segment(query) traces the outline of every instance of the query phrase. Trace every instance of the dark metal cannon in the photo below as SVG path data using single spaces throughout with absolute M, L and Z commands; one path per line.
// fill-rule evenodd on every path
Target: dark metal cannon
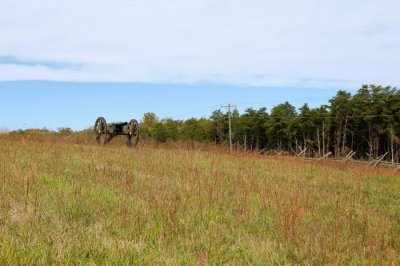
M 137 120 L 133 119 L 128 122 L 124 122 L 114 123 L 107 124 L 105 118 L 101 117 L 98 117 L 95 123 L 94 129 L 96 134 L 96 143 L 105 145 L 113 138 L 118 135 L 123 135 L 127 136 L 127 145 L 135 147 L 137 145 L 139 137 L 139 124 Z

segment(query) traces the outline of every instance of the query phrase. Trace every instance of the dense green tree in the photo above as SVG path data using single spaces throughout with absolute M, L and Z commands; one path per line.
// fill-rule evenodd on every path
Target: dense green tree
M 228 143 L 228 137 L 227 139 L 228 133 L 228 115 L 223 113 L 220 109 L 219 110 L 215 110 L 210 117 L 211 122 L 212 120 L 211 134 L 213 142 L 217 144 Z
M 160 122 L 156 123 L 154 130 L 153 129 L 152 135 L 155 140 L 159 142 L 166 142 L 168 138 L 168 135 L 165 124 L 163 122 Z
M 287 150 L 292 150 L 294 145 L 293 141 L 295 134 L 295 120 L 297 113 L 295 107 L 288 102 L 286 102 L 276 106 L 272 108 L 270 117 L 266 124 L 266 132 L 272 146 L 280 150 L 286 149 Z
M 182 126 L 180 130 L 180 136 L 182 140 L 196 141 L 203 142 L 208 140 L 209 138 L 209 132 L 207 132 L 208 128 L 207 129 L 207 125 L 204 124 L 204 119 L 197 120 L 196 118 L 192 118 L 183 122 Z
M 242 116 L 243 130 L 245 135 L 246 143 L 246 147 L 248 145 L 251 149 L 255 148 L 256 149 L 264 148 L 267 144 L 267 139 L 265 127 L 268 119 L 268 114 L 265 107 L 263 107 L 257 110 L 250 108 L 246 109 L 244 114 Z
M 394 161 L 399 161 L 400 145 L 400 91 L 389 86 L 364 85 L 353 95 L 340 89 L 335 96 L 330 99 L 328 104 L 313 109 L 307 104 L 302 105 L 297 112 L 295 107 L 288 102 L 276 105 L 269 114 L 264 106 L 259 109 L 247 108 L 242 115 L 236 109 L 232 111 L 231 115 L 233 144 L 238 148 L 251 149 L 260 149 L 264 148 L 282 150 L 296 153 L 306 148 L 308 156 L 321 156 L 329 151 L 333 152 L 337 156 L 347 155 L 351 151 L 355 151 L 359 158 L 376 157 L 387 152 L 390 159 Z M 215 110 L 208 119 L 204 118 L 199 119 L 191 118 L 184 121 L 170 119 L 164 119 L 160 121 L 154 113 L 145 113 L 141 123 L 141 134 L 144 139 L 152 139 L 160 142 L 171 141 L 195 141 L 229 146 L 228 122 L 229 114 L 220 110 Z
M 161 122 L 164 124 L 164 129 L 166 136 L 166 141 L 175 141 L 180 140 L 179 135 L 179 130 L 183 122 L 179 120 L 174 120 L 171 118 L 167 118 L 169 119 L 165 119 Z
M 351 94 L 342 90 L 339 90 L 336 95 L 336 96 L 329 100 L 330 104 L 330 109 L 332 118 L 332 122 L 331 133 L 333 137 L 334 141 L 334 150 L 335 154 L 339 156 L 341 153 L 345 152 L 346 143 L 349 120 L 349 116 L 353 115 L 352 114 L 351 103 Z
M 158 120 L 157 116 L 153 113 L 149 112 L 147 113 L 145 113 L 141 123 L 140 124 L 140 130 L 141 138 L 144 139 L 150 139 L 154 138 L 154 134 Z

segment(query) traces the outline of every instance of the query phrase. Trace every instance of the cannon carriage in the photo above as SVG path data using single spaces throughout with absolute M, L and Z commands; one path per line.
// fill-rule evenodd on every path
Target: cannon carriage
M 123 122 L 113 123 L 107 124 L 107 123 L 104 117 L 98 117 L 95 123 L 94 129 L 95 131 L 96 137 L 95 139 L 98 144 L 102 144 L 104 145 L 108 143 L 111 139 L 118 135 L 122 135 L 127 137 L 127 145 L 131 147 L 136 147 L 138 142 L 139 136 L 139 125 L 138 120 L 132 119 L 128 122 Z

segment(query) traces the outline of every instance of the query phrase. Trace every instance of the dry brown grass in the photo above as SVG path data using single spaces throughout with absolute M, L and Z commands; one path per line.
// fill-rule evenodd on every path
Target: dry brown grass
M 197 144 L 172 144 L 159 146 L 153 143 L 140 144 L 136 150 L 123 146 L 123 139 L 117 140 L 105 147 L 95 146 L 89 136 L 62 137 L 55 135 L 41 136 L 0 136 L 0 264 L 7 264 L 177 264 L 338 264 L 399 264 L 400 244 L 400 186 L 399 173 L 392 169 L 368 168 L 362 166 L 332 162 L 305 162 L 295 158 L 266 158 L 251 154 L 230 153 L 226 150 Z

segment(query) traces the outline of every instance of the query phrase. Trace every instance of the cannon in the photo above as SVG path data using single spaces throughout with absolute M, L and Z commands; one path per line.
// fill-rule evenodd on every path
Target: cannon
M 118 135 L 122 135 L 127 136 L 127 145 L 131 147 L 135 147 L 137 145 L 139 137 L 139 125 L 138 120 L 132 119 L 128 122 L 123 122 L 113 123 L 107 124 L 104 117 L 97 117 L 94 128 L 96 136 L 95 140 L 98 144 L 102 144 L 104 145 L 108 143 L 111 139 Z

